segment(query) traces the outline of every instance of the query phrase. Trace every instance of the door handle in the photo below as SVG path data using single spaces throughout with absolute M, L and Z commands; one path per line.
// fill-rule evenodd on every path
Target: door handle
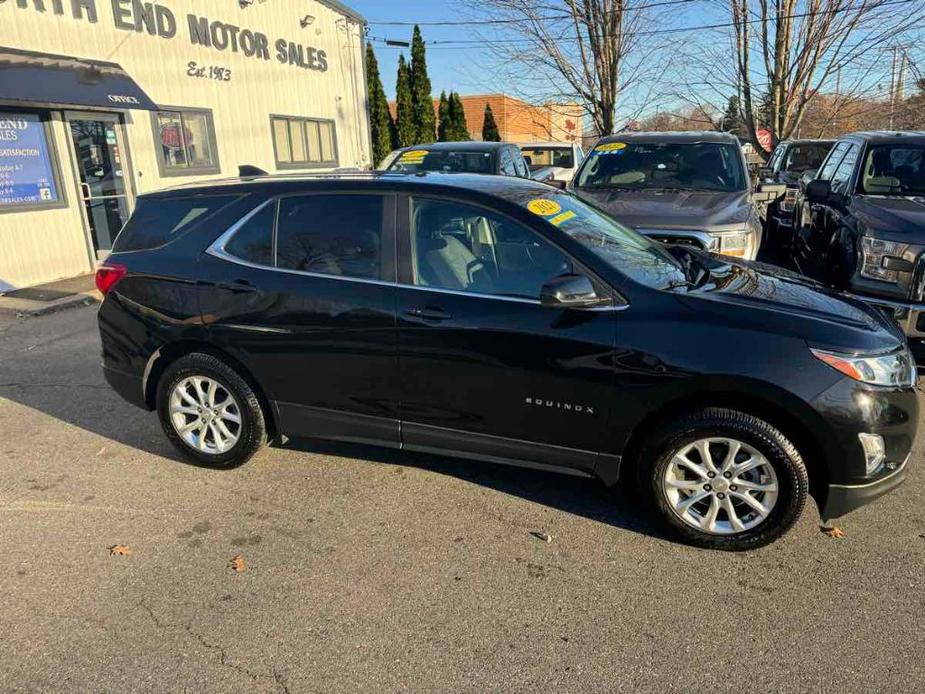
M 257 287 L 245 280 L 236 280 L 231 282 L 218 282 L 215 286 L 222 289 L 237 293 L 257 292 Z
M 85 182 L 81 182 L 80 185 L 82 190 L 83 200 L 87 201 L 92 199 L 92 192 L 89 184 Z
M 416 318 L 433 321 L 441 321 L 450 319 L 453 317 L 441 309 L 437 308 L 417 308 L 410 308 L 404 311 L 405 315 Z

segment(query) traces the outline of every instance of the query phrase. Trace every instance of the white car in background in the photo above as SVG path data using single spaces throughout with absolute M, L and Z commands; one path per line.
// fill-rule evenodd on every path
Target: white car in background
M 584 152 L 578 143 L 552 142 L 533 142 L 519 145 L 521 150 L 532 172 L 546 167 L 551 169 L 551 179 L 568 183 L 572 180 L 584 157 Z

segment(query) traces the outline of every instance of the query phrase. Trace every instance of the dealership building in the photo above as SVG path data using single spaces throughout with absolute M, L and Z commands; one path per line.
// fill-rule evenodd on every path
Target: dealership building
M 237 173 L 239 165 L 253 165 L 270 172 L 311 172 L 370 165 L 371 154 L 364 67 L 364 18 L 335 0 L 0 0 L 0 292 L 91 272 L 100 258 L 105 257 L 140 193 Z

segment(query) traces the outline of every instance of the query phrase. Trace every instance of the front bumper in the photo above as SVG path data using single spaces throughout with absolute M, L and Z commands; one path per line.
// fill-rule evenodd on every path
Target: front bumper
M 910 454 L 897 469 L 876 480 L 861 484 L 829 484 L 825 504 L 821 512 L 821 518 L 825 521 L 840 517 L 856 509 L 873 501 L 897 488 L 906 478 Z

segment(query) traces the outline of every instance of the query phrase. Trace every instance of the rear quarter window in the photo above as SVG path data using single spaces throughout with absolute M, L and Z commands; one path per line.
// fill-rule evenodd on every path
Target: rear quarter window
M 113 253 L 153 249 L 174 241 L 208 220 L 225 208 L 240 199 L 240 196 L 227 195 L 223 196 L 197 196 L 161 198 L 139 198 L 134 212 L 119 234 L 113 246 Z

